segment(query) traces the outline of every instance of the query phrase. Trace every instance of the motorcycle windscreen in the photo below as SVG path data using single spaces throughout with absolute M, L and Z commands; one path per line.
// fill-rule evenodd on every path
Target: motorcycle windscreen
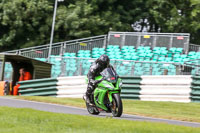
M 115 71 L 111 68 L 106 68 L 100 73 L 105 79 L 106 80 L 112 83 L 116 83 L 117 81 L 117 75 Z

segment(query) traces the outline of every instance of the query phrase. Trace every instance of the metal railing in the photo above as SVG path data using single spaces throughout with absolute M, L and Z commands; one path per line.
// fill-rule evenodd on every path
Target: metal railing
M 152 62 L 142 61 L 122 60 L 110 60 L 111 63 L 117 72 L 120 76 L 129 76 L 152 75 L 181 75 L 190 74 L 183 71 L 183 67 L 180 63 L 166 62 Z M 89 70 L 90 66 L 95 60 L 94 58 L 87 58 L 69 57 L 52 57 L 55 58 L 53 62 L 50 63 L 54 64 L 52 68 L 52 77 L 67 76 L 72 76 L 87 75 L 87 74 Z
M 192 60 L 186 61 L 185 60 L 184 65 L 186 68 L 184 69 L 191 69 L 190 72 L 191 70 L 191 75 L 200 75 L 200 59 L 196 59 Z
M 92 50 L 92 48 L 97 47 L 106 47 L 106 45 L 107 35 L 100 35 L 102 36 L 97 36 L 86 38 L 74 40 L 62 42 L 60 42 L 52 44 L 52 50 L 51 55 L 62 55 L 66 52 L 78 52 L 78 50 L 83 50 L 81 49 L 88 50 Z M 45 45 L 44 45 L 33 47 L 16 50 L 9 51 L 3 52 L 6 53 L 13 53 L 25 56 L 32 58 L 48 58 L 49 48 L 49 44 Z
M 150 46 L 151 48 L 158 47 L 167 47 L 168 49 L 172 47 L 183 48 L 185 53 L 187 53 L 189 48 L 189 44 L 190 34 L 188 33 L 158 33 L 132 32 L 109 32 L 108 37 L 108 44 L 123 46 L 126 45 L 131 45 L 136 47 L 137 48 L 139 46 Z
M 189 47 L 189 51 L 193 51 L 198 52 L 200 51 L 200 45 L 192 44 L 190 44 Z
M 190 44 L 190 47 L 189 44 L 189 40 L 190 34 L 184 33 L 152 33 L 132 32 L 109 32 L 108 37 L 106 36 L 108 35 L 103 35 L 86 38 L 68 41 L 55 43 L 52 46 L 52 50 L 51 54 L 54 55 L 61 55 L 66 52 L 75 52 L 75 53 L 79 50 L 92 50 L 92 48 L 97 47 L 104 47 L 104 48 L 108 45 L 112 44 L 113 45 L 117 45 L 121 46 L 128 45 L 128 46 L 132 45 L 136 47 L 141 46 L 151 46 L 151 48 L 153 48 L 157 46 L 160 47 L 167 47 L 168 49 L 172 47 L 177 47 L 184 48 L 184 52 L 187 54 L 188 50 L 191 51 L 199 51 L 200 49 L 199 45 Z M 48 58 L 49 50 L 49 44 L 45 45 L 21 49 L 18 50 L 6 51 L 8 53 L 13 53 L 26 56 L 33 58 Z

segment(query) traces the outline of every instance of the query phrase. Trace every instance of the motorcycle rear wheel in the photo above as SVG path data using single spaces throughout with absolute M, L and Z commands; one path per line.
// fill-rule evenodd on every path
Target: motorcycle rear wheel
M 122 101 L 119 93 L 115 94 L 113 94 L 113 100 L 111 110 L 113 116 L 116 117 L 120 117 L 122 115 L 123 109 Z

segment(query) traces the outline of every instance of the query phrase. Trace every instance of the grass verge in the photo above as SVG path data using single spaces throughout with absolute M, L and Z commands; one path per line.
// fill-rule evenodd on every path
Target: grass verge
M 185 127 L 183 126 L 171 125 L 163 123 L 142 122 L 123 120 L 114 119 L 109 117 L 105 118 L 88 117 L 88 116 L 73 115 L 47 112 L 34 110 L 32 109 L 20 108 L 0 107 L 0 129 L 1 133 L 58 133 L 95 133 L 101 133 L 105 132 L 114 133 L 152 133 L 200 133 L 200 128 Z
M 129 100 L 123 100 L 124 112 L 122 113 L 137 115 L 153 117 L 160 118 L 164 118 L 168 119 L 179 120 L 195 122 L 200 122 L 200 103 L 186 103 L 166 102 L 155 102 L 147 101 Z M 25 97 L 19 96 L 15 98 L 22 99 L 36 101 L 59 104 L 73 106 L 85 108 L 85 104 L 83 100 L 82 99 L 68 98 L 45 97 L 33 96 L 27 96 Z

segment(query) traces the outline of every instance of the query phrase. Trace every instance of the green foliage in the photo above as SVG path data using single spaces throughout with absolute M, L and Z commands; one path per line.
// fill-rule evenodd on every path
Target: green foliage
M 4 49 L 19 48 L 31 46 L 45 43 L 50 38 L 45 35 L 49 34 L 50 25 L 49 20 L 49 16 L 52 12 L 53 7 L 49 4 L 47 0 L 2 0 L 0 4 L 0 30 L 1 28 L 0 37 L 0 46 Z
M 190 33 L 191 35 L 191 42 L 194 43 L 200 44 L 200 40 L 197 36 L 199 35 L 200 31 L 199 17 L 200 13 L 199 6 L 200 8 L 200 2 L 197 0 L 172 0 L 168 1 L 156 0 L 152 0 L 148 1 L 148 4 L 152 6 L 152 8 L 149 8 L 149 13 L 152 15 L 155 22 L 159 27 L 161 32 L 183 33 Z
M 96 35 L 100 35 L 104 34 L 108 32 L 110 26 L 119 27 L 121 26 L 121 24 L 117 18 L 114 22 L 112 21 L 108 21 L 106 17 L 102 17 L 99 15 L 98 14 L 94 15 L 93 13 L 94 11 L 92 6 L 85 1 L 76 1 L 75 4 L 70 4 L 67 6 L 64 5 L 60 6 L 57 12 L 56 24 L 55 31 L 55 41 L 60 41 L 61 38 L 64 42 L 64 40 L 68 40 L 73 39 L 87 37 Z M 112 14 L 110 14 L 112 13 L 104 15 L 110 18 Z
M 200 33 L 200 0 L 170 0 L 166 1 L 162 0 L 133 0 L 135 1 L 125 0 L 121 1 L 117 0 L 66 0 L 63 2 L 58 2 L 58 7 L 55 25 L 54 42 L 57 42 L 86 37 L 98 35 L 107 34 L 109 30 L 116 31 L 142 31 L 155 32 L 173 32 L 171 33 L 179 32 L 183 33 L 183 32 L 191 34 L 191 42 L 193 43 L 200 44 L 200 38 L 198 37 Z M 39 45 L 48 44 L 50 40 L 50 37 L 52 21 L 54 5 L 55 1 L 49 0 L 0 0 L 0 51 L 8 50 Z

